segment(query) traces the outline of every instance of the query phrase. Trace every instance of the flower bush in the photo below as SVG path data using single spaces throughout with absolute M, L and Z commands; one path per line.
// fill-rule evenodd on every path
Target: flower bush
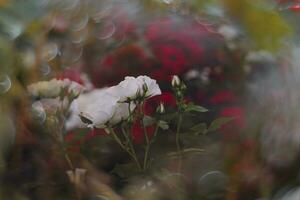
M 218 1 L 178 0 L 120 1 L 42 0 L 25 1 L 0 1 L 0 57 L 2 62 L 0 70 L 0 199 L 149 199 L 276 199 L 297 198 L 299 166 L 298 107 L 298 32 L 299 3 L 295 0 L 273 1 L 224 0 Z
M 152 167 L 164 160 L 152 154 L 151 147 L 158 138 L 158 134 L 163 134 L 167 131 L 174 134 L 175 140 L 176 151 L 169 154 L 179 158 L 177 170 L 181 172 L 183 156 L 187 153 L 201 153 L 203 150 L 197 147 L 183 147 L 181 143 L 181 127 L 186 113 L 203 113 L 208 111 L 206 108 L 196 105 L 191 102 L 185 101 L 184 97 L 187 87 L 175 74 L 172 79 L 171 83 L 176 101 L 176 111 L 170 113 L 173 117 L 166 122 L 163 117 L 170 114 L 166 112 L 164 102 L 157 105 L 156 114 L 152 112 L 152 116 L 146 114 L 145 109 L 147 100 L 162 94 L 160 88 L 156 81 L 147 76 L 127 77 L 116 86 L 100 89 L 95 89 L 86 93 L 74 95 L 72 92 L 56 92 L 62 90 L 69 86 L 66 91 L 71 91 L 70 89 L 72 84 L 79 87 L 79 84 L 73 82 L 56 80 L 40 82 L 28 86 L 29 93 L 40 94 L 42 90 L 45 97 L 53 96 L 55 91 L 62 101 L 70 95 L 74 97 L 68 102 L 68 106 L 59 107 L 54 114 L 52 119 L 59 128 L 56 133 L 50 133 L 53 139 L 54 145 L 58 145 L 61 149 L 68 164 L 70 169 L 67 173 L 70 180 L 75 186 L 76 190 L 80 190 L 77 186 L 82 184 L 84 174 L 86 173 L 86 169 L 75 168 L 67 149 L 64 147 L 66 143 L 66 139 L 62 137 L 68 131 L 86 127 L 92 129 L 101 129 L 105 131 L 104 137 L 110 136 L 131 159 L 135 165 L 130 168 L 137 170 L 132 172 L 132 175 L 152 171 Z M 199 126 L 205 125 L 205 122 L 198 125 L 192 123 L 189 127 L 184 127 L 193 131 L 197 134 L 216 130 L 231 119 L 229 118 L 222 118 L 214 120 L 207 129 L 198 129 Z M 125 168 L 120 164 L 116 166 L 115 173 L 123 177 L 122 173 L 127 173 Z M 46 113 L 46 115 L 50 114 L 48 110 L 44 111 L 45 105 L 49 104 L 46 100 L 45 104 L 35 108 L 38 110 Z M 177 120 L 174 128 L 168 126 L 173 120 Z M 45 85 L 51 85 L 53 89 L 49 86 L 45 91 Z M 51 122 L 48 126 L 55 125 Z M 140 148 L 141 144 L 145 148 Z M 69 83 L 68 85 L 64 84 L 65 82 Z M 68 117 L 68 113 L 72 114 Z

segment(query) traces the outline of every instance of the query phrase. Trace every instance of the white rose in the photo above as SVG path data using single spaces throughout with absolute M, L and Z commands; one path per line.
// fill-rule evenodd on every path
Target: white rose
M 136 78 L 134 77 L 125 77 L 125 80 L 121 82 L 116 86 L 108 88 L 101 89 L 97 89 L 85 94 L 81 94 L 71 105 L 71 116 L 66 125 L 67 130 L 80 127 L 84 127 L 86 126 L 91 127 L 104 128 L 108 126 L 112 126 L 129 117 L 129 104 L 124 101 L 129 100 L 127 99 L 133 100 L 141 96 L 147 98 L 157 95 L 161 94 L 161 91 L 156 81 L 146 76 L 140 76 Z M 130 110 L 133 111 L 136 106 L 132 101 L 130 104 Z
M 147 98 L 161 94 L 161 90 L 156 82 L 156 80 L 152 79 L 147 76 L 138 76 L 137 78 L 128 76 L 125 79 L 116 86 L 113 87 L 113 92 L 117 92 L 118 93 L 114 95 L 119 95 L 120 97 L 120 101 L 124 101 L 129 100 L 127 99 L 133 100 L 139 97 L 140 96 Z
M 143 85 L 146 85 L 147 86 L 147 90 L 145 95 L 147 99 L 148 98 L 153 97 L 153 96 L 160 95 L 161 93 L 161 91 L 158 84 L 157 84 L 156 80 L 149 78 L 151 77 L 145 76 L 141 76 L 137 77 L 137 80 L 141 82 L 142 87 L 143 89 Z
M 33 96 L 37 96 L 45 98 L 55 98 L 59 96 L 62 90 L 63 89 L 67 89 L 67 91 L 75 96 L 79 95 L 79 94 L 83 89 L 83 87 L 79 84 L 68 79 L 61 80 L 55 79 L 53 79 L 49 81 L 42 81 L 35 83 L 32 84 L 27 87 L 29 93 Z
M 96 89 L 86 94 L 82 94 L 71 104 L 70 108 L 71 112 L 71 116 L 66 124 L 66 129 L 69 130 L 76 128 L 89 127 L 104 128 L 108 126 L 112 126 L 118 123 L 122 120 L 128 118 L 129 114 L 128 103 L 119 103 L 120 97 L 117 95 L 115 95 L 117 91 L 113 91 L 117 88 L 111 87 L 110 88 Z M 132 110 L 136 107 L 132 104 L 130 108 Z M 85 123 L 82 121 L 84 119 Z

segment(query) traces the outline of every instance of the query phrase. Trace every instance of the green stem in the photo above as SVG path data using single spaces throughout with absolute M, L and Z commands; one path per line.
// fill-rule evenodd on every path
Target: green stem
M 147 144 L 145 150 L 144 160 L 144 164 L 143 168 L 144 170 L 147 169 L 147 164 L 149 152 L 150 146 L 151 145 Z
M 75 169 L 73 164 L 67 152 L 65 150 L 64 155 L 64 156 L 69 166 L 72 171 Z
M 136 152 L 132 142 L 128 135 L 128 133 L 129 131 L 124 130 L 124 127 L 122 127 L 122 132 L 127 142 L 132 153 L 137 159 L 138 160 Z
M 146 142 L 146 144 L 144 156 L 143 169 L 145 170 L 147 169 L 147 165 L 149 153 L 150 147 L 150 141 L 149 139 L 147 130 L 143 120 L 144 116 L 144 111 L 143 109 L 144 105 L 142 102 L 140 105 L 140 114 L 141 118 L 140 122 L 143 128 L 144 135 Z
M 132 119 L 132 115 L 131 106 L 131 102 L 128 102 L 128 107 L 129 119 Z
M 109 131 L 114 140 L 118 143 L 121 148 L 127 152 L 136 163 L 139 169 L 142 170 L 142 168 L 137 157 L 135 153 L 131 152 L 130 149 L 125 146 L 115 132 L 112 128 L 109 128 Z
M 51 135 L 50 133 L 50 135 L 54 141 L 55 141 L 58 146 L 59 149 L 64 156 L 65 159 L 70 169 L 73 170 L 75 169 L 73 164 L 67 152 L 67 150 L 64 145 L 64 140 L 60 138 L 56 137 L 59 135 Z M 63 133 L 59 134 L 62 135 L 62 134 Z
M 159 128 L 158 122 L 157 124 L 153 135 L 153 138 L 150 140 L 149 145 L 149 150 L 151 145 L 152 144 L 155 142 L 156 138 Z M 151 165 L 152 160 L 149 160 L 148 167 L 152 166 Z
M 142 123 L 143 128 L 146 141 L 146 144 L 144 158 L 144 166 L 143 164 L 144 171 L 147 167 L 147 163 L 149 154 L 150 147 L 150 143 L 147 131 L 145 126 L 143 122 Z
M 179 156 L 178 171 L 181 171 L 182 159 L 182 152 L 180 144 L 180 129 L 182 121 L 182 115 L 179 111 L 178 124 L 177 122 L 176 138 L 176 142 L 177 152 Z
M 158 122 L 157 124 L 153 135 L 152 141 L 151 139 L 150 144 L 150 145 L 154 143 L 156 139 L 159 128 Z

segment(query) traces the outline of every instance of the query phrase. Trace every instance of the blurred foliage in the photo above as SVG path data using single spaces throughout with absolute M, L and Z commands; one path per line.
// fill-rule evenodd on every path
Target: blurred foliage
M 268 50 L 273 51 L 277 50 L 282 48 L 283 42 L 292 31 L 288 24 L 280 15 L 278 11 L 274 10 L 274 5 L 269 5 L 267 1 L 253 0 L 254 1 L 242 0 L 224 0 L 224 3 L 231 15 L 244 26 L 246 33 L 244 34 L 249 34 L 251 38 L 253 38 L 256 43 L 255 48 Z
M 223 17 L 222 20 L 226 20 L 227 14 L 234 21 L 239 23 L 245 35 L 249 35 L 250 39 L 254 41 L 253 48 L 256 49 L 263 49 L 271 51 L 276 51 L 283 47 L 284 41 L 289 36 L 291 36 L 292 30 L 288 23 L 277 10 L 276 3 L 268 0 L 255 0 L 251 1 L 247 0 L 200 0 L 178 1 L 163 1 L 165 4 L 155 0 L 144 1 L 150 4 L 156 3 L 165 8 L 171 7 L 176 10 L 177 8 L 180 12 L 180 7 L 183 8 L 183 13 L 188 12 L 195 12 L 203 16 L 204 14 L 204 19 L 208 19 L 206 23 L 214 23 L 217 17 Z M 222 13 L 223 7 L 227 9 L 228 13 Z

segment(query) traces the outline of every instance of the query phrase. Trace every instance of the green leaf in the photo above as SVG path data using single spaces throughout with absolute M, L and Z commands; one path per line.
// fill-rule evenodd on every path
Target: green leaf
M 209 132 L 218 130 L 222 125 L 224 125 L 229 122 L 233 120 L 235 118 L 231 117 L 222 117 L 215 119 L 210 125 L 208 129 Z
M 204 149 L 196 148 L 188 148 L 186 149 L 185 149 L 181 152 L 186 153 L 201 153 L 201 155 L 204 151 Z
M 200 123 L 196 125 L 189 129 L 192 130 L 196 135 L 201 134 L 205 134 L 207 131 L 207 127 L 206 123 Z
M 180 153 L 182 154 L 202 154 L 204 151 L 204 149 L 196 148 L 186 148 L 188 149 L 184 149 L 179 153 L 180 152 L 169 152 L 167 155 L 167 157 L 178 157 Z
M 155 123 L 155 119 L 152 117 L 145 115 L 143 119 L 143 122 L 145 126 L 149 126 Z
M 161 129 L 165 130 L 169 129 L 169 126 L 167 122 L 165 121 L 160 120 L 158 123 L 158 125 Z
M 188 104 L 185 110 L 187 112 L 193 112 L 191 111 L 198 112 L 206 112 L 209 110 L 201 106 L 192 104 L 191 102 L 190 104 Z

